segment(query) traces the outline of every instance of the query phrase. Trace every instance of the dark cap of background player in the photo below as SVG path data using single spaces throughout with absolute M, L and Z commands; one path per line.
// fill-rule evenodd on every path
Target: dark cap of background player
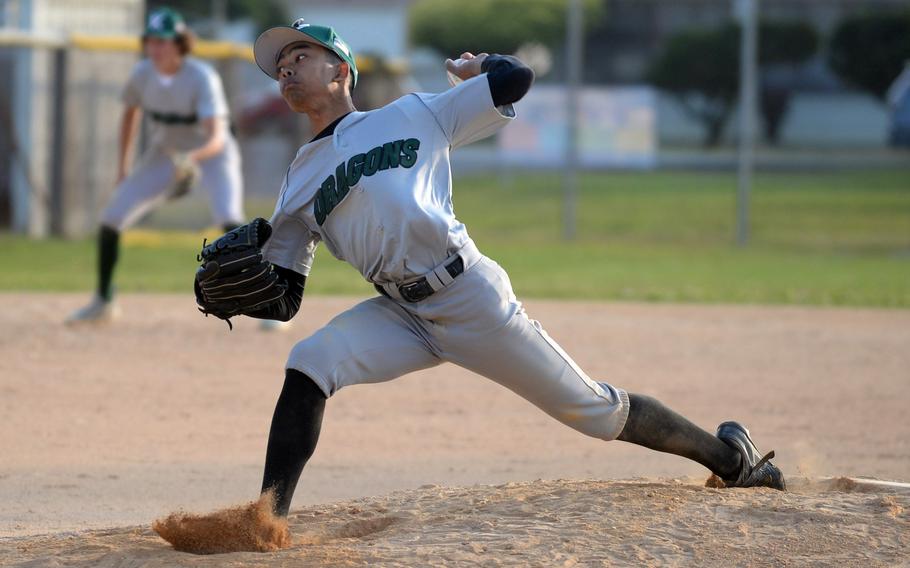
M 186 33 L 188 29 L 183 16 L 178 12 L 170 8 L 160 8 L 153 11 L 149 16 L 146 28 L 144 33 L 144 37 L 153 37 L 165 39 L 173 39 Z

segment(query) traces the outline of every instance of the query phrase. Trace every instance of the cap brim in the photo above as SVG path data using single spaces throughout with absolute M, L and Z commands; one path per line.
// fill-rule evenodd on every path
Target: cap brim
M 277 60 L 282 50 L 290 44 L 305 42 L 310 43 L 324 48 L 325 46 L 307 34 L 295 28 L 288 26 L 277 26 L 264 31 L 257 39 L 254 45 L 254 59 L 261 70 L 274 80 L 278 80 Z

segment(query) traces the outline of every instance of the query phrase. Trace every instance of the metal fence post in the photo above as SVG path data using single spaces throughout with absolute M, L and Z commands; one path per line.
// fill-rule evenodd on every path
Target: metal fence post
M 50 232 L 56 236 L 63 236 L 65 231 L 65 204 L 64 187 L 65 181 L 66 131 L 67 77 L 67 50 L 63 48 L 56 48 L 53 52 L 51 73 L 53 81 L 53 91 L 51 99 L 51 144 L 49 160 Z

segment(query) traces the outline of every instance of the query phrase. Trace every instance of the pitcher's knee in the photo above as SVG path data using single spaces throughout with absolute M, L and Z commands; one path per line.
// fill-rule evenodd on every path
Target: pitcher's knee
M 337 390 L 337 386 L 332 379 L 331 369 L 326 363 L 324 350 L 321 349 L 310 339 L 299 342 L 292 348 L 286 364 L 286 368 L 298 371 L 311 379 L 322 391 L 326 397 L 330 397 Z M 321 351 L 323 351 L 323 357 L 319 357 Z

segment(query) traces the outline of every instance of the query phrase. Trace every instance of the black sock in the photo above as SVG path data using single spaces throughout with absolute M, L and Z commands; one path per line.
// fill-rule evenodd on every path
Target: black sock
M 275 493 L 275 515 L 286 516 L 290 508 L 291 500 L 299 478 L 305 465 L 314 452 L 319 436 L 326 398 L 320 388 L 308 377 L 299 371 L 287 369 L 285 381 L 274 412 L 269 435 L 262 487 L 263 492 L 272 489 Z
M 102 225 L 99 232 L 98 275 L 98 287 L 97 292 L 100 297 L 109 302 L 112 296 L 112 277 L 114 269 L 118 259 L 119 245 L 119 232 L 111 228 Z
M 671 410 L 652 397 L 630 393 L 630 412 L 623 430 L 618 439 L 646 447 L 658 451 L 670 453 L 691 459 L 703 465 L 723 479 L 736 478 L 741 467 L 741 456 L 737 451 L 715 436 L 703 430 L 682 416 Z

